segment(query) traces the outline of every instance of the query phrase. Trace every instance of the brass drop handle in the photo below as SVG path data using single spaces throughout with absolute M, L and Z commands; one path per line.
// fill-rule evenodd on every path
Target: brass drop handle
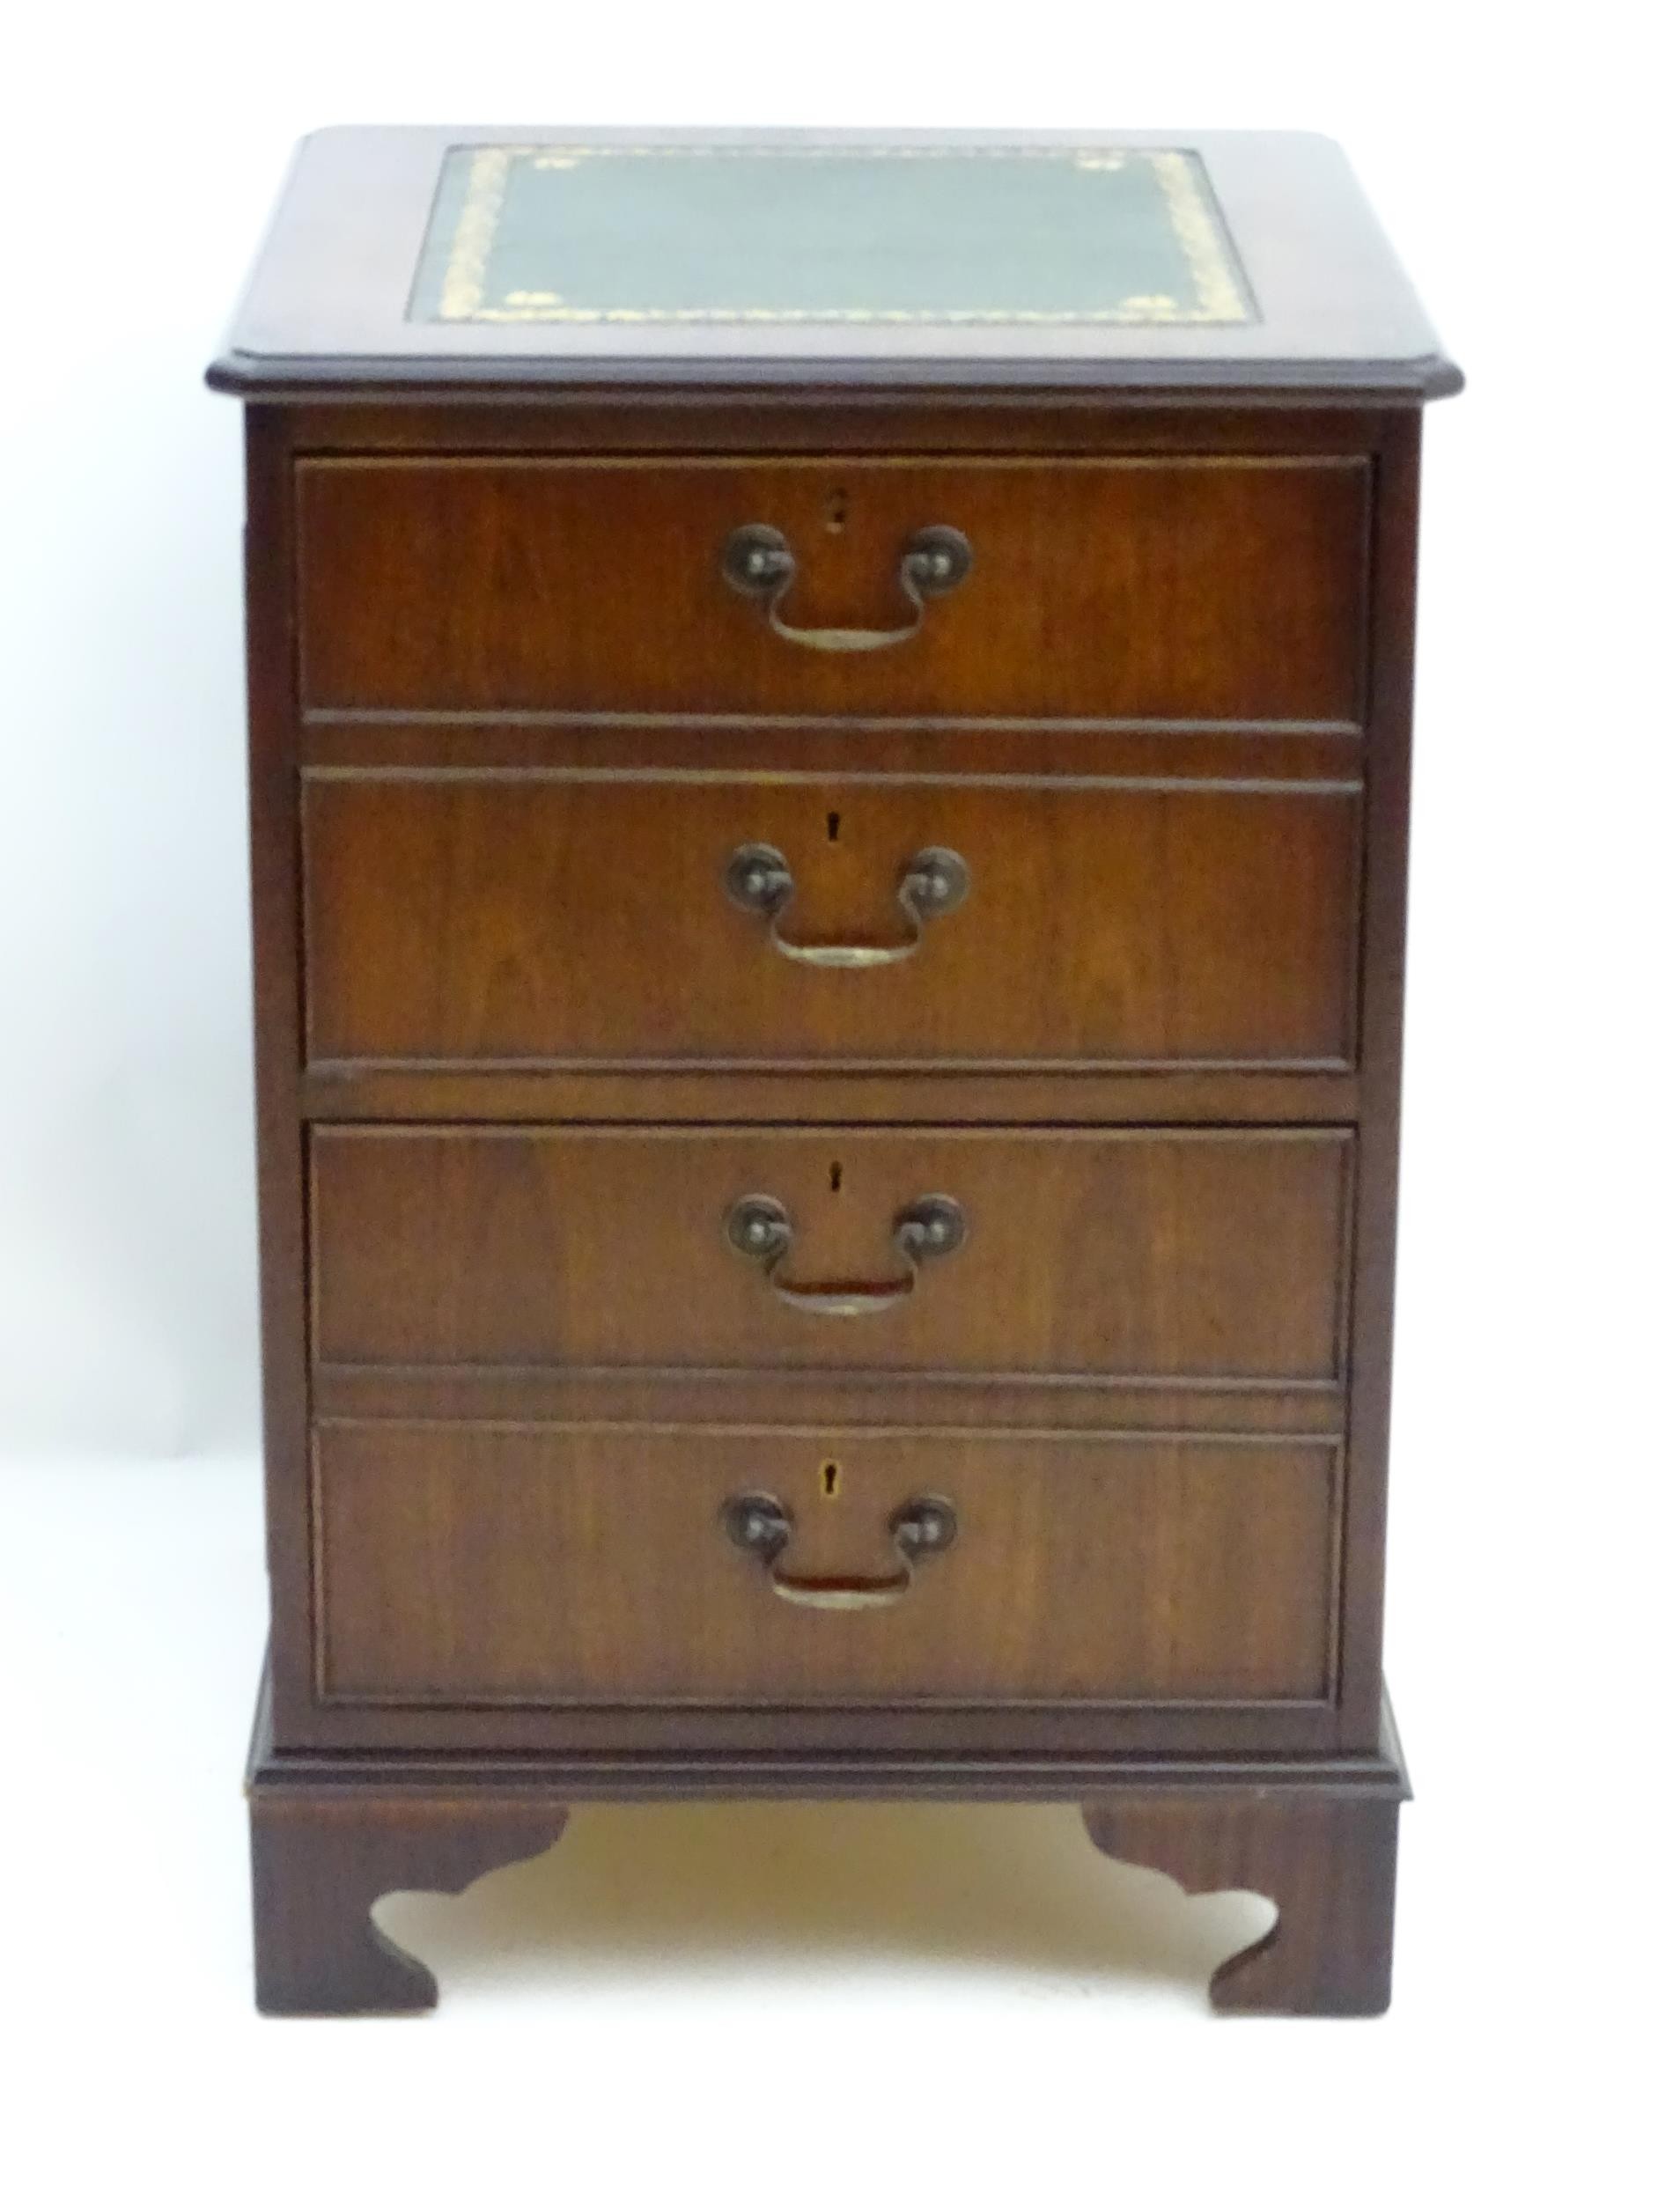
M 968 575 L 974 561 L 971 546 L 959 530 L 947 526 L 926 526 L 910 535 L 903 546 L 897 569 L 899 584 L 912 609 L 912 617 L 903 626 L 887 629 L 794 627 L 783 621 L 779 608 L 798 575 L 798 560 L 787 539 L 777 528 L 761 522 L 738 526 L 725 541 L 721 570 L 729 585 L 759 603 L 773 632 L 790 644 L 829 653 L 873 651 L 907 642 L 920 630 L 928 599 L 954 590 Z
M 784 854 L 771 844 L 754 843 L 735 849 L 723 875 L 726 892 L 737 907 L 768 920 L 770 938 L 777 953 L 792 961 L 822 968 L 858 969 L 904 961 L 920 949 L 928 921 L 958 908 L 969 893 L 969 866 L 955 850 L 937 847 L 925 848 L 911 858 L 901 875 L 895 899 L 910 928 L 908 938 L 886 945 L 792 941 L 785 937 L 780 924 L 796 893 L 796 880 Z
M 727 1243 L 761 1269 L 780 1302 L 801 1312 L 846 1318 L 886 1311 L 910 1298 L 924 1262 L 957 1251 L 967 1237 L 966 1217 L 958 1203 L 942 1195 L 925 1195 L 901 1211 L 894 1221 L 890 1241 L 902 1263 L 900 1274 L 881 1283 L 807 1285 L 785 1282 L 780 1273 L 794 1243 L 794 1226 L 785 1205 L 770 1195 L 751 1194 L 736 1200 L 724 1218 Z
M 737 1547 L 761 1558 L 775 1594 L 790 1603 L 828 1611 L 879 1608 L 899 1601 L 911 1587 L 917 1565 L 928 1557 L 949 1549 L 957 1535 L 957 1517 L 952 1503 L 939 1496 L 922 1495 L 905 1501 L 887 1521 L 887 1533 L 900 1561 L 896 1572 L 885 1578 L 804 1577 L 785 1573 L 781 1563 L 792 1540 L 795 1520 L 782 1501 L 770 1493 L 753 1491 L 735 1495 L 726 1501 L 719 1516 L 726 1534 Z

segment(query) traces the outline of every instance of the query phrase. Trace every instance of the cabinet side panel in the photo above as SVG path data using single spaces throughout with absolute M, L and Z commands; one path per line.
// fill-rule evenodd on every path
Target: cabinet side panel
M 1420 415 L 1415 412 L 1383 423 L 1376 458 L 1362 962 L 1360 970 L 1361 1076 L 1360 1166 L 1354 1219 L 1348 1462 L 1345 1530 L 1341 1739 L 1349 1748 L 1375 1748 L 1381 1722 L 1383 1568 L 1391 1367 L 1403 1027 Z
M 296 732 L 296 666 L 290 433 L 284 409 L 252 406 L 247 410 L 247 640 L 249 725 L 249 799 L 264 1454 L 275 1718 L 278 1736 L 310 1701 L 310 1552 L 305 1209 L 298 1096 L 300 994 Z

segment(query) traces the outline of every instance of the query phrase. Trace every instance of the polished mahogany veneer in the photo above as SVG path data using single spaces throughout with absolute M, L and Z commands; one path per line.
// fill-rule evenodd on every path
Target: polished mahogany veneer
M 1401 1762 L 1382 1690 L 1381 1650 L 1419 409 L 1457 385 L 1331 146 L 1288 136 L 962 142 L 588 134 L 547 149 L 483 131 L 372 130 L 310 140 L 217 383 L 247 401 L 253 850 L 271 1641 L 251 1779 L 260 2003 L 274 2011 L 419 2007 L 433 1984 L 371 1928 L 368 1905 L 391 1886 L 452 1886 L 553 1839 L 574 1799 L 689 1795 L 1042 1796 L 1079 1806 L 1099 1846 L 1202 1886 L 1255 1886 L 1278 1898 L 1279 1926 L 1214 1981 L 1219 2007 L 1368 2012 L 1387 2003 Z M 881 237 L 783 265 L 741 181 L 783 162 L 799 192 L 879 207 L 883 162 L 939 298 L 925 308 L 842 303 L 887 269 Z M 1060 208 L 1054 269 L 936 249 L 954 162 L 1015 210 Z M 711 227 L 675 260 L 612 210 L 631 162 Z M 1065 280 L 1067 312 L 1021 303 Z
M 323 1548 L 321 1679 L 328 1700 L 401 1704 L 894 1701 L 1319 1702 L 1331 1687 L 1339 1448 L 1335 1440 L 745 1428 L 584 1430 L 328 1423 L 316 1438 L 316 1469 Z M 758 1557 L 716 1532 L 731 1498 L 761 1491 L 776 1498 L 794 1525 L 775 1584 Z M 919 1559 L 903 1598 L 888 1523 L 925 1489 L 944 1496 L 956 1520 L 949 1550 Z M 839 1615 L 777 1593 L 799 1586 L 859 1601 Z M 565 1584 L 611 1580 L 609 1607 Z
M 1352 1141 L 1340 1130 L 900 1131 L 827 1129 L 317 1129 L 312 1138 L 314 1352 L 323 1363 L 571 1368 L 885 1370 L 984 1379 L 996 1373 L 1054 1380 L 1130 1375 L 1196 1382 L 1337 1383 L 1341 1375 Z M 962 1243 L 908 1271 L 894 1253 L 895 1220 L 929 1195 L 954 1202 L 964 1223 Z M 756 1195 L 784 1207 L 792 1243 L 773 1276 L 726 1235 L 731 1211 Z M 892 1289 L 902 1273 L 909 1288 L 873 1320 L 832 1320 L 809 1303 L 832 1280 Z
M 1350 1067 L 1355 1052 L 1360 842 L 1359 783 L 1110 782 L 1106 779 L 947 777 L 933 786 L 859 773 L 789 783 L 751 773 L 623 781 L 584 766 L 551 777 L 473 777 L 438 768 L 309 778 L 303 805 L 308 1053 L 311 1063 L 774 1065 L 826 1064 Z M 779 912 L 744 908 L 728 891 L 731 858 L 753 846 L 779 853 L 792 887 Z M 901 897 L 924 850 L 961 857 L 966 892 L 954 909 L 906 913 Z M 839 946 L 910 950 L 867 975 L 814 960 Z
M 1369 463 L 1357 457 L 1234 455 L 988 464 L 970 460 L 866 464 L 830 454 L 817 461 L 482 460 L 304 462 L 296 477 L 302 699 L 308 707 L 656 712 L 736 712 L 1352 721 L 1359 716 L 1369 531 Z M 740 596 L 718 601 L 718 551 L 743 519 L 780 531 L 798 563 L 782 616 L 806 629 L 846 623 L 888 631 L 904 617 L 895 578 L 903 544 L 924 525 L 954 526 L 975 548 L 973 570 L 908 651 L 820 652 L 786 647 Z

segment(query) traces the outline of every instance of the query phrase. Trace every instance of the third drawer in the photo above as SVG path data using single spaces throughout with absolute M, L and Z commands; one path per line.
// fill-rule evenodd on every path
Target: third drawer
M 1344 1130 L 910 1130 L 884 1128 L 321 1127 L 312 1134 L 313 1349 L 323 1368 L 555 1372 L 914 1373 L 957 1380 L 1010 1376 L 1028 1383 L 1138 1380 L 1186 1384 L 1332 1387 L 1342 1380 L 1354 1139 Z

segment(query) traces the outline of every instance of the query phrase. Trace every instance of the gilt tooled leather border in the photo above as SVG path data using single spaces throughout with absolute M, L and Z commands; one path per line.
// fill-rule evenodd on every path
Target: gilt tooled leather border
M 510 290 L 500 300 L 486 301 L 489 271 L 511 175 L 519 161 L 543 168 L 573 168 L 584 161 L 671 157 L 733 159 L 834 158 L 835 149 L 772 146 L 592 146 L 558 145 L 485 145 L 471 151 L 467 185 L 444 265 L 435 309 L 424 317 L 443 322 L 592 324 L 608 323 L 929 325 L 1025 324 L 1185 325 L 1244 324 L 1256 318 L 1197 155 L 1184 151 L 1013 147 L 886 147 L 847 150 L 847 158 L 906 160 L 1046 160 L 1098 173 L 1137 162 L 1153 169 L 1195 294 L 1193 304 L 1161 294 L 1131 295 L 1111 306 L 1061 311 L 998 308 L 918 310 L 858 307 L 598 307 L 567 302 L 555 293 Z

